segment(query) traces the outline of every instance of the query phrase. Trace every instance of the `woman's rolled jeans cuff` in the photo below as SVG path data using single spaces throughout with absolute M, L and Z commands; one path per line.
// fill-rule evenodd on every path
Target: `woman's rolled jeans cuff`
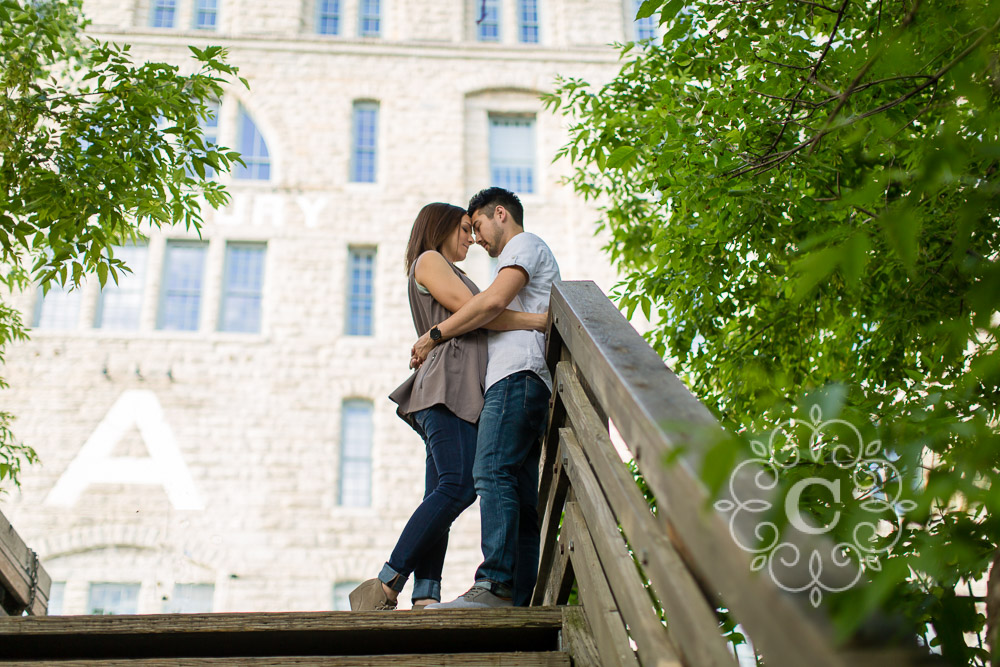
M 414 581 L 412 596 L 412 600 L 427 599 L 441 600 L 441 585 L 440 581 L 416 578 Z M 408 578 L 399 574 L 386 562 L 378 576 L 378 579 L 398 593 L 402 591 Z

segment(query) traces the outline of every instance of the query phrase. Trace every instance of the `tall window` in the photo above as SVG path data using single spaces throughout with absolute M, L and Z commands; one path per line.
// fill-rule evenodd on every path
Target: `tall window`
M 359 13 L 359 36 L 379 36 L 380 32 L 380 0 L 360 0 Z
M 522 43 L 537 43 L 539 40 L 539 25 L 538 0 L 518 0 L 519 38 Z
M 372 448 L 373 436 L 373 410 L 372 401 L 353 399 L 344 401 L 342 405 L 342 428 L 340 466 L 340 482 L 339 505 L 349 507 L 369 507 L 371 503 Z
M 93 615 L 129 615 L 137 613 L 140 584 L 104 583 L 91 583 L 89 591 L 87 613 Z
M 145 282 L 148 256 L 148 246 L 144 244 L 123 246 L 115 249 L 115 258 L 123 260 L 132 273 L 119 273 L 117 284 L 110 277 L 101 291 L 95 321 L 95 327 L 105 329 L 134 330 L 139 328 L 143 291 Z
M 376 252 L 375 248 L 349 248 L 346 335 L 370 336 L 373 332 L 374 271 Z
M 177 0 L 152 0 L 150 18 L 150 26 L 157 28 L 174 28 L 177 10 Z
M 635 41 L 643 41 L 653 39 L 657 36 L 657 32 L 658 22 L 655 14 L 652 16 L 634 20 L 634 37 Z M 632 0 L 632 16 L 635 17 L 644 0 Z
M 62 330 L 69 330 L 77 328 L 79 319 L 81 296 L 79 289 L 70 290 L 53 281 L 50 286 L 47 294 L 43 294 L 42 290 L 39 286 L 37 293 L 33 322 L 34 327 L 41 329 Z
M 535 193 L 534 162 L 534 119 L 529 117 L 494 115 L 489 116 L 490 125 L 489 150 L 491 184 L 505 188 L 515 192 L 528 193 Z
M 270 161 L 268 149 L 263 137 L 249 114 L 241 104 L 239 110 L 239 135 L 238 140 L 239 150 L 245 166 L 236 164 L 235 177 L 240 179 L 261 180 L 268 180 L 270 176 Z
M 164 277 L 158 321 L 158 329 L 194 331 L 199 329 L 204 274 L 204 268 L 207 244 L 199 242 L 168 241 L 164 261 Z
M 336 35 L 339 34 L 340 20 L 340 0 L 318 0 L 317 5 L 317 33 L 322 34 Z
M 162 613 L 209 613 L 213 611 L 214 584 L 175 584 L 171 597 L 163 602 Z
M 478 41 L 493 42 L 500 41 L 500 0 L 475 0 L 473 3 L 473 8 L 474 19 L 477 28 L 476 32 Z
M 200 121 L 200 125 L 203 140 L 206 150 L 210 150 L 218 146 L 220 103 L 218 100 L 206 103 L 208 113 L 208 117 Z M 215 174 L 215 169 L 209 166 L 205 166 L 206 178 L 212 178 Z
M 376 179 L 376 171 L 378 116 L 379 107 L 377 102 L 364 101 L 366 102 L 355 102 L 353 108 L 353 143 L 351 173 L 351 181 L 373 183 Z
M 261 330 L 261 311 L 266 245 L 262 243 L 227 243 L 219 327 L 220 331 L 256 333 Z
M 218 4 L 218 0 L 195 0 L 194 23 L 195 29 L 215 30 L 217 26 Z

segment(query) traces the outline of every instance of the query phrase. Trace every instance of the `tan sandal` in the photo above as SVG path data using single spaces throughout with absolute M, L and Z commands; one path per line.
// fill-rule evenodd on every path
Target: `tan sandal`
M 352 611 L 383 611 L 394 610 L 397 605 L 397 601 L 390 600 L 384 591 L 382 582 L 377 577 L 363 582 L 348 595 Z

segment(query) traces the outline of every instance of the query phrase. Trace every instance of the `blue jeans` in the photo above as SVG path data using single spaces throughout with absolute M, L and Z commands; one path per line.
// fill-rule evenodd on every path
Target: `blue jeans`
M 425 492 L 423 500 L 408 520 L 388 561 L 377 578 L 394 590 L 401 591 L 409 575 L 414 574 L 413 599 L 441 599 L 440 583 L 451 523 L 475 500 L 472 472 L 476 449 L 476 426 L 459 418 L 444 406 L 439 405 L 414 413 L 414 420 L 421 430 L 426 445 Z
M 476 585 L 487 588 L 500 597 L 512 597 L 515 606 L 529 605 L 537 577 L 540 538 L 538 516 L 538 472 L 541 438 L 547 420 L 549 391 L 544 382 L 530 370 L 512 374 L 487 389 L 479 424 L 478 446 L 473 473 L 476 491 L 480 495 L 483 562 L 475 575 Z

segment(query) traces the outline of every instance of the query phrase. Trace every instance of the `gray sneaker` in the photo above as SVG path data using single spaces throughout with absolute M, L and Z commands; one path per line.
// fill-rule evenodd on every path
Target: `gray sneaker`
M 479 586 L 474 586 L 465 593 L 451 602 L 429 604 L 424 608 L 428 610 L 437 609 L 483 609 L 509 607 L 513 606 L 511 599 L 499 597 L 487 589 Z

